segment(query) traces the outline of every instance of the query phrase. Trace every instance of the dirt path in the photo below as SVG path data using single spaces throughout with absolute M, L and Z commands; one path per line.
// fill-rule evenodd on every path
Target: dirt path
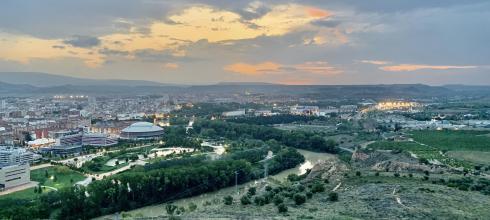
M 334 192 L 341 186 L 342 182 L 341 182 L 335 187 L 334 188 L 332 191 Z
M 392 194 L 395 198 L 396 202 L 400 205 L 405 208 L 409 208 L 407 206 L 403 204 L 400 197 L 398 197 L 400 196 L 396 194 L 396 190 L 397 188 L 396 186 L 393 190 Z

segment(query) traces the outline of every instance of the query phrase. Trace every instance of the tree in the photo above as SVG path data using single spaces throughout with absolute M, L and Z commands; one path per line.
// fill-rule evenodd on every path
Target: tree
M 278 205 L 284 202 L 283 199 L 283 197 L 277 194 L 278 195 L 275 195 L 273 199 L 273 203 L 276 205 Z
M 225 196 L 223 200 L 224 200 L 224 204 L 227 205 L 231 205 L 233 201 L 233 197 L 232 197 L 228 195 L 229 196 Z
M 287 206 L 283 203 L 282 203 L 277 206 L 279 214 L 280 213 L 284 213 L 288 212 L 288 210 Z
M 334 192 L 330 192 L 328 196 L 329 200 L 333 202 L 338 201 L 338 193 Z
M 252 196 L 256 194 L 256 188 L 254 187 L 250 187 L 247 194 L 250 196 Z
M 325 190 L 325 188 L 323 184 L 319 182 L 318 182 L 314 184 L 311 190 L 313 193 L 324 192 Z
M 178 207 L 172 204 L 167 204 L 165 207 L 167 214 L 172 215 L 173 215 L 176 210 Z
M 293 199 L 294 200 L 296 205 L 300 205 L 306 202 L 306 196 L 302 194 L 294 194 Z
M 256 196 L 255 195 L 254 200 L 255 205 L 261 206 L 265 205 L 266 201 L 265 203 L 265 198 L 262 196 Z
M 242 205 L 247 205 L 251 204 L 251 200 L 249 196 L 247 195 L 245 195 L 241 197 L 240 201 Z

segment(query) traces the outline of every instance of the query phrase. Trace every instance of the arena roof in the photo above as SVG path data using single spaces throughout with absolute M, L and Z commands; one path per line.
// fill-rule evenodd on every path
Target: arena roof
M 151 123 L 147 122 L 138 122 L 129 126 L 122 130 L 122 132 L 131 133 L 151 132 L 161 131 L 164 129 Z

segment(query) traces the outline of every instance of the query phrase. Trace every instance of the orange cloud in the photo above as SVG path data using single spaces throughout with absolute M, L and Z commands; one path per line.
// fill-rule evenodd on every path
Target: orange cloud
M 224 67 L 224 70 L 231 72 L 247 75 L 261 75 L 276 72 L 281 68 L 281 65 L 273 62 L 262 62 L 264 63 L 253 64 L 241 63 L 237 63 L 229 65 Z
M 256 64 L 237 63 L 225 66 L 224 70 L 231 72 L 247 75 L 258 76 L 262 76 L 268 74 L 287 74 L 304 73 L 320 75 L 329 75 L 341 73 L 342 71 L 336 68 L 331 66 L 326 62 L 319 61 L 315 62 L 306 62 L 301 64 L 291 65 L 278 64 L 273 62 L 268 61 L 260 63 Z
M 425 69 L 434 70 L 440 70 L 459 69 L 470 69 L 477 68 L 477 66 L 446 66 L 428 65 L 424 65 L 404 64 L 399 64 L 401 65 L 386 66 L 380 67 L 381 70 L 393 72 L 414 71 Z
M 120 51 L 125 59 L 136 59 L 135 52 L 148 49 L 159 51 L 169 51 L 175 56 L 186 56 L 185 47 L 200 40 L 204 39 L 210 42 L 222 42 L 252 39 L 262 36 L 281 36 L 296 31 L 311 28 L 311 22 L 331 15 L 328 11 L 298 4 L 272 5 L 269 12 L 258 18 L 246 20 L 239 14 L 232 11 L 220 9 L 205 5 L 195 5 L 176 12 L 165 18 L 172 22 L 156 21 L 146 27 L 149 31 L 143 33 L 139 31 L 141 27 L 132 27 L 126 32 L 119 32 L 97 36 L 101 43 L 91 48 L 80 48 L 64 43 L 63 39 L 42 39 L 29 36 L 14 35 L 0 32 L 0 38 L 8 39 L 0 45 L 0 59 L 27 63 L 32 59 L 40 58 L 45 59 L 78 58 L 84 61 L 87 66 L 96 67 L 104 63 L 108 55 L 100 51 Z M 251 66 L 242 65 L 237 67 L 251 74 L 257 74 Z M 270 63 L 264 64 L 265 69 L 275 66 Z M 132 26 L 131 22 L 123 21 Z
M 312 17 L 320 18 L 324 18 L 329 16 L 332 14 L 327 11 L 321 9 L 315 8 L 307 8 L 306 10 L 308 14 Z

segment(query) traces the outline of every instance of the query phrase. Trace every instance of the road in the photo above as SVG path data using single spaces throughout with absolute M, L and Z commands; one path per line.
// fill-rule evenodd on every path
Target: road
M 32 188 L 38 185 L 38 182 L 32 181 L 31 182 L 12 188 L 2 191 L 0 191 L 0 196 L 5 195 L 16 192 L 31 188 Z
M 32 166 L 30 168 L 31 171 L 34 170 L 40 169 L 53 166 L 53 165 L 49 163 L 44 163 L 46 164 L 43 164 Z
M 117 152 L 123 150 L 121 149 L 117 149 L 115 150 L 114 150 L 99 152 L 91 154 L 83 155 L 67 159 L 63 160 L 55 161 L 57 162 L 66 165 L 74 165 L 78 168 L 80 168 L 84 163 L 92 160 L 93 159 L 104 155 L 104 153 Z M 125 148 L 125 150 L 130 150 L 142 148 L 147 147 L 154 145 L 155 144 L 147 144 L 143 145 L 129 148 Z M 76 158 L 76 162 L 75 160 Z

